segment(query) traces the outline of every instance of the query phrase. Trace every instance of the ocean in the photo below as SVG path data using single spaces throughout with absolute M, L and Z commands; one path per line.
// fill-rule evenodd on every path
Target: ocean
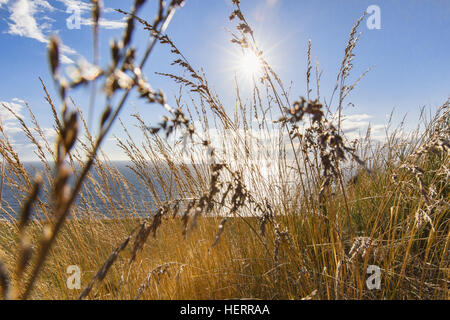
M 77 197 L 76 202 L 77 210 L 73 213 L 89 212 L 90 215 L 94 215 L 98 217 L 108 217 L 146 216 L 152 213 L 155 208 L 154 198 L 149 189 L 130 167 L 133 163 L 124 161 L 116 161 L 111 163 L 125 179 L 128 182 L 119 181 L 110 176 L 105 180 L 98 175 L 95 170 L 91 170 L 92 177 L 83 188 L 84 198 Z M 12 219 L 20 212 L 27 194 L 12 185 L 5 178 L 2 190 L 2 201 L 1 206 L 0 219 Z M 29 162 L 23 164 L 32 177 L 44 171 L 44 165 L 39 162 Z M 45 203 L 49 204 L 46 194 L 45 189 L 48 189 L 48 182 L 45 178 L 44 186 L 41 190 L 40 195 L 40 199 Z M 166 196 L 155 180 L 153 180 L 158 196 L 164 200 Z M 7 166 L 4 171 L 10 177 Z M 39 216 L 39 212 L 34 212 L 34 216 Z M 95 184 L 98 189 L 93 191 Z M 100 188 L 101 192 L 97 192 Z

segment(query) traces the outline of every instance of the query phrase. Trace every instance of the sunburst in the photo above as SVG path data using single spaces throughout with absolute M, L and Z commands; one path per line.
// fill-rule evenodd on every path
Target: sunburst
M 260 57 L 251 50 L 245 50 L 239 58 L 238 68 L 238 72 L 244 76 L 251 79 L 256 77 L 260 77 L 263 72 L 263 65 L 261 61 L 261 57 Z

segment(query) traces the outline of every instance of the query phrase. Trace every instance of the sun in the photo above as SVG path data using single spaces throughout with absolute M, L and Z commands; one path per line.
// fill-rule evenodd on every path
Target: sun
M 240 81 L 238 83 L 246 88 L 251 88 L 262 79 L 265 79 L 268 71 L 268 66 L 273 69 L 273 55 L 267 55 L 267 51 L 263 45 L 253 46 L 255 47 L 250 47 L 232 46 L 231 48 L 225 47 L 220 47 L 228 55 L 223 59 L 224 65 L 223 71 L 234 75 L 236 81 Z
M 244 50 L 240 59 L 239 64 L 239 68 L 238 68 L 241 73 L 247 77 L 251 78 L 261 76 L 263 70 L 263 66 L 260 57 L 257 56 L 253 51 L 249 50 Z

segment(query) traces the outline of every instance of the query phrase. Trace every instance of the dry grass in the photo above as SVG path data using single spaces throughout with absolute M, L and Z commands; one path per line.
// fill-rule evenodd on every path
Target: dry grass
M 351 31 L 333 94 L 327 103 L 321 98 L 319 69 L 316 65 L 315 101 L 311 72 L 311 42 L 307 54 L 307 97 L 292 102 L 281 80 L 265 60 L 253 37 L 253 32 L 235 0 L 235 10 L 229 18 L 238 22 L 231 41 L 245 50 L 252 50 L 259 58 L 264 71 L 261 81 L 255 83 L 248 100 L 244 100 L 237 84 L 235 113 L 228 112 L 210 86 L 204 74 L 193 67 L 164 31 L 182 1 L 173 1 L 166 7 L 161 1 L 159 13 L 152 24 L 137 16 L 144 1 L 136 1 L 130 12 L 121 11 L 129 19 L 122 39 L 111 44 L 111 63 L 105 70 L 93 65 L 68 83 L 59 71 L 59 40 L 53 37 L 49 49 L 50 67 L 63 105 L 60 115 L 43 82 L 42 84 L 55 119 L 58 138 L 53 149 L 29 108 L 31 125 L 12 111 L 35 150 L 44 168 L 36 178 L 31 176 L 0 125 L 0 150 L 3 160 L 1 183 L 13 189 L 23 206 L 22 212 L 13 212 L 6 200 L 1 198 L 1 212 L 7 219 L 0 222 L 0 285 L 3 298 L 62 299 L 215 299 L 238 298 L 291 299 L 449 299 L 449 269 L 449 100 L 440 108 L 433 119 L 421 119 L 422 127 L 405 138 L 398 129 L 389 131 L 384 144 L 376 143 L 369 136 L 349 142 L 342 133 L 341 124 L 345 99 L 364 75 L 349 83 L 362 17 Z M 127 139 L 118 141 L 139 181 L 139 188 L 128 181 L 101 151 L 100 146 L 124 106 L 132 89 L 137 89 L 144 102 L 160 104 L 167 114 L 158 125 L 149 124 L 138 114 L 134 115 L 142 134 L 139 138 L 131 136 L 122 122 Z M 163 92 L 153 90 L 140 71 L 149 57 L 156 42 L 168 46 L 186 77 L 167 73 L 161 74 L 181 84 L 175 107 L 168 105 Z M 96 136 L 90 133 L 83 115 L 68 94 L 77 86 L 102 81 L 107 99 Z M 131 34 L 142 25 L 153 38 L 141 61 L 136 62 Z M 381 290 L 368 290 L 366 284 L 368 264 L 382 268 Z M 67 290 L 68 265 L 78 265 L 82 271 L 82 289 Z M 95 40 L 101 9 L 94 0 L 93 12 Z M 136 190 L 146 190 L 152 198 L 154 207 L 144 203 Z M 138 208 L 148 210 L 144 217 Z

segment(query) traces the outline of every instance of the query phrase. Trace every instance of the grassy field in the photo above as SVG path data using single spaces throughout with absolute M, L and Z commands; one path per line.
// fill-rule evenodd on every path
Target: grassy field
M 38 299 L 361 299 L 448 299 L 450 271 L 449 156 L 450 100 L 443 104 L 431 118 L 421 118 L 419 129 L 406 135 L 399 128 L 387 131 L 383 143 L 372 140 L 369 129 L 365 137 L 349 142 L 341 129 L 345 99 L 356 85 L 349 82 L 360 19 L 351 31 L 337 79 L 334 104 L 330 105 L 320 99 L 320 76 L 313 80 L 310 52 L 311 42 L 307 54 L 307 95 L 292 102 L 281 80 L 263 58 L 237 1 L 231 19 L 239 20 L 233 42 L 254 53 L 263 71 L 262 81 L 254 83 L 250 100 L 241 99 L 239 87 L 236 88 L 236 110 L 227 111 L 209 85 L 205 75 L 195 70 L 164 31 L 164 23 L 177 7 L 176 1 L 162 8 L 152 24 L 138 17 L 141 1 L 136 1 L 130 12 L 122 12 L 128 19 L 122 40 L 111 44 L 111 65 L 103 70 L 96 67 L 67 84 L 59 75 L 59 40 L 53 37 L 49 46 L 49 63 L 61 99 L 52 98 L 42 83 L 50 107 L 53 112 L 58 138 L 53 147 L 36 121 L 29 123 L 6 107 L 22 123 L 22 129 L 33 145 L 44 167 L 38 176 L 31 176 L 0 124 L 0 153 L 3 158 L 1 183 L 15 190 L 23 208 L 21 212 L 12 212 L 6 200 L 1 198 L 1 212 L 7 219 L 0 221 L 0 296 L 7 298 Z M 135 191 L 137 187 L 127 180 L 101 150 L 101 145 L 126 102 L 129 92 L 136 89 L 144 102 L 162 105 L 165 116 L 160 124 L 149 124 L 135 113 L 136 124 L 141 130 L 140 138 L 128 133 L 126 125 L 121 125 L 128 139 L 116 139 L 128 158 L 141 187 L 149 192 L 157 209 L 148 208 L 148 215 L 140 218 L 135 208 L 141 200 Z M 174 106 L 170 106 L 161 92 L 153 91 L 140 72 L 154 47 L 151 43 L 141 62 L 134 56 L 130 38 L 137 26 L 151 30 L 154 41 L 169 48 L 175 56 L 174 62 L 187 76 L 164 74 L 196 97 L 185 105 L 182 90 Z M 91 133 L 81 112 L 68 93 L 77 86 L 96 81 L 102 83 L 107 100 L 99 125 L 99 133 Z M 69 289 L 67 267 L 77 265 L 81 272 L 81 288 Z M 380 269 L 380 287 L 370 289 L 368 268 L 371 264 Z M 94 198 L 108 208 L 108 218 L 99 218 L 102 214 Z M 93 5 L 94 40 L 97 36 L 95 19 L 98 6 Z M 33 211 L 43 218 L 32 219 Z
M 68 220 L 61 231 L 36 284 L 32 298 L 40 299 L 76 299 L 82 290 L 69 290 L 66 286 L 68 265 L 78 265 L 82 272 L 82 287 L 86 286 L 110 255 L 129 235 L 133 234 L 129 244 L 117 257 L 104 279 L 96 282 L 89 297 L 94 299 L 212 299 L 247 298 L 276 299 L 301 299 L 309 296 L 319 299 L 389 299 L 448 298 L 448 208 L 444 206 L 430 213 L 430 221 L 425 221 L 420 225 L 416 213 L 423 204 L 420 190 L 402 189 L 403 185 L 416 179 L 406 173 L 397 177 L 404 183 L 392 183 L 389 173 L 381 171 L 374 177 L 362 176 L 346 188 L 346 196 L 335 194 L 326 200 L 316 214 L 309 214 L 303 208 L 276 209 L 283 213 L 268 219 L 264 234 L 262 230 L 262 219 L 247 217 L 230 217 L 217 244 L 213 246 L 222 218 L 199 217 L 194 228 L 185 225 L 180 217 L 172 218 L 172 211 L 163 218 L 154 238 L 151 233 L 132 263 L 134 245 L 140 238 L 132 230 L 143 223 L 142 219 L 85 219 Z M 17 242 L 17 224 L 2 222 L 0 232 L 0 247 L 8 265 L 14 266 L 16 249 L 12 244 Z M 382 271 L 381 290 L 368 290 L 366 269 L 369 264 L 378 265 Z M 38 243 L 42 226 L 32 222 L 27 231 L 31 243 Z M 448 198 L 448 181 L 437 181 L 436 176 L 430 175 L 427 180 L 441 185 L 440 191 Z

